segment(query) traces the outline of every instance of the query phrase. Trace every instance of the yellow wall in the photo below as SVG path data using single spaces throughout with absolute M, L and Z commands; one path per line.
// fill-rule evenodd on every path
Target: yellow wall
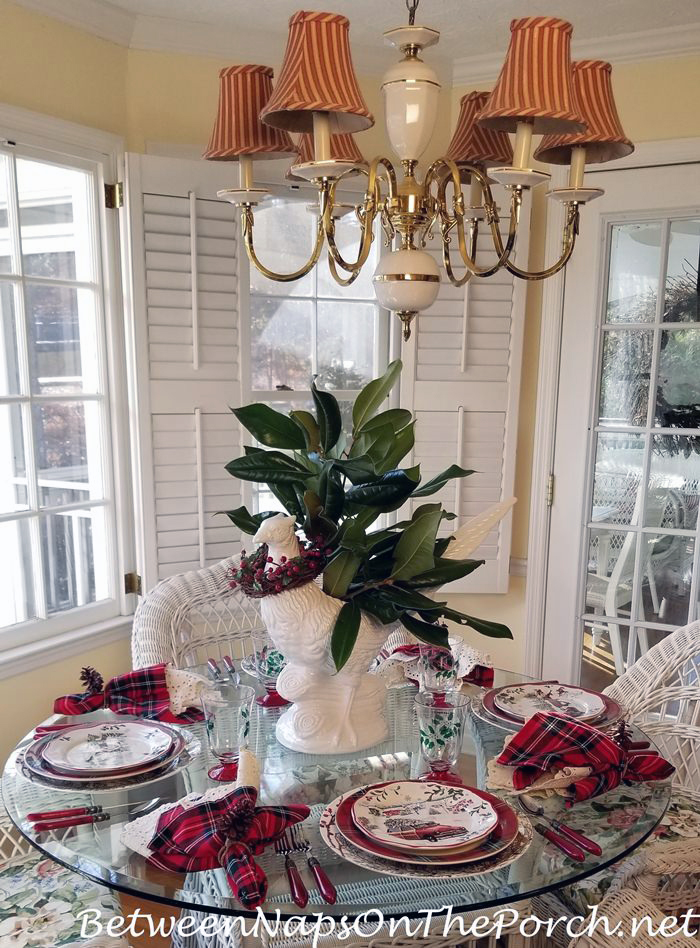
M 246 57 L 244 44 L 226 63 L 216 58 L 129 50 L 0 0 L 0 101 L 119 134 L 125 138 L 129 150 L 143 151 L 147 141 L 200 145 L 207 140 L 215 110 L 218 68 Z M 614 71 L 614 83 L 620 114 L 629 135 L 637 141 L 700 136 L 700 119 L 692 97 L 700 85 L 700 56 L 670 61 L 660 60 L 617 67 Z M 107 676 L 128 667 L 128 643 L 120 642 L 0 683 L 4 715 L 5 726 L 0 758 L 27 725 L 48 713 L 52 696 L 76 688 L 76 672 L 82 663 L 93 662 Z M 527 556 L 528 509 L 539 348 L 540 286 L 530 286 L 527 306 L 515 493 L 520 498 L 514 517 L 513 556 Z M 513 577 L 508 596 L 453 597 L 456 606 L 512 625 L 515 642 L 492 641 L 469 635 L 475 645 L 490 650 L 497 663 L 510 668 L 520 668 L 524 637 L 525 580 Z M 364 154 L 387 153 L 377 80 L 367 76 L 360 80 L 369 105 L 379 120 L 376 127 L 358 137 Z M 459 97 L 467 89 L 443 90 L 434 147 L 436 154 L 445 149 Z M 538 193 L 533 201 L 537 223 L 531 239 L 531 265 L 542 265 L 544 197 Z

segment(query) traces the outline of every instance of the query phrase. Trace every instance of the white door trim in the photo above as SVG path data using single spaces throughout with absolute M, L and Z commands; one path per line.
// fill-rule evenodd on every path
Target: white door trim
M 535 677 L 541 675 L 543 646 L 550 518 L 550 508 L 547 503 L 547 490 L 553 462 L 556 422 L 557 393 L 559 385 L 561 336 L 562 332 L 564 276 L 563 272 L 545 282 L 542 297 L 537 400 L 530 502 L 525 628 L 527 632 L 524 657 L 524 672 Z M 689 163 L 700 161 L 700 138 L 640 143 L 632 155 L 606 165 L 604 171 Z M 545 260 L 555 259 L 560 242 L 562 211 L 558 202 L 550 202 L 547 215 Z M 565 177 L 565 169 L 554 168 L 551 187 L 561 187 Z M 582 212 L 582 227 L 586 226 L 585 207 Z

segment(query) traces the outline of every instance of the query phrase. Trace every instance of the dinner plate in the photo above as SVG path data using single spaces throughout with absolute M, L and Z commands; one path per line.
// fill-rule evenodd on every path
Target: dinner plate
M 532 841 L 533 833 L 530 822 L 523 816 L 517 816 L 518 832 L 512 843 L 503 850 L 481 860 L 454 865 L 439 864 L 422 861 L 419 853 L 413 864 L 398 863 L 363 850 L 352 843 L 339 831 L 336 820 L 338 807 L 346 797 L 357 791 L 352 790 L 328 805 L 321 815 L 319 829 L 322 840 L 328 848 L 342 859 L 366 869 L 384 875 L 419 878 L 453 879 L 475 877 L 504 868 L 519 859 L 525 852 Z
M 529 719 L 535 713 L 548 711 L 566 714 L 569 717 L 583 721 L 590 721 L 603 715 L 605 711 L 605 703 L 602 695 L 584 688 L 551 682 L 538 682 L 504 686 L 493 691 L 494 703 L 498 709 L 522 721 Z
M 40 752 L 43 760 L 54 770 L 65 774 L 90 775 L 93 779 L 100 774 L 111 775 L 128 772 L 161 762 L 170 756 L 176 743 L 176 732 L 158 722 L 144 721 L 109 721 L 96 724 L 78 725 L 68 730 L 47 735 L 47 739 L 42 743 Z
M 525 722 L 520 718 L 500 709 L 495 702 L 496 692 L 492 690 L 481 695 L 480 699 L 473 699 L 473 705 L 476 710 L 479 706 L 479 700 L 484 713 L 477 715 L 492 723 L 510 730 L 519 730 Z M 582 722 L 597 728 L 606 728 L 618 722 L 624 715 L 622 707 L 606 695 L 600 695 L 604 706 L 602 713 L 593 719 Z
M 168 755 L 164 759 L 147 764 L 140 768 L 134 768 L 130 770 L 113 773 L 78 774 L 70 773 L 63 773 L 50 766 L 41 756 L 34 747 L 30 747 L 25 754 L 25 766 L 33 772 L 41 776 L 47 776 L 52 779 L 74 785 L 91 784 L 98 784 L 102 782 L 110 782 L 121 779 L 126 779 L 163 768 L 176 758 L 177 754 Z
M 363 834 L 355 824 L 352 815 L 352 805 L 364 792 L 363 788 L 344 795 L 337 808 L 336 823 L 339 832 L 353 845 L 366 852 L 401 864 L 456 865 L 478 861 L 495 855 L 512 844 L 518 833 L 518 820 L 516 812 L 502 800 L 486 792 L 472 789 L 472 792 L 488 801 L 496 811 L 498 822 L 492 833 L 485 839 L 470 844 L 471 848 L 450 853 L 436 853 L 404 852 L 376 842 Z
M 496 828 L 498 817 L 490 802 L 467 787 L 428 781 L 396 781 L 369 787 L 352 805 L 352 816 L 356 826 L 367 837 L 394 848 L 426 852 L 462 848 L 468 844 L 483 839 Z

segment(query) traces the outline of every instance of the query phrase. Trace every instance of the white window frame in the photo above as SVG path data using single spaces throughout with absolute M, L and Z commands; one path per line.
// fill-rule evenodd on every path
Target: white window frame
M 63 158 L 68 163 L 95 173 L 101 244 L 100 266 L 103 287 L 104 351 L 107 385 L 105 401 L 109 437 L 103 447 L 107 471 L 105 500 L 112 505 L 112 527 L 108 541 L 113 544 L 112 599 L 64 611 L 48 618 L 20 623 L 0 631 L 0 678 L 79 652 L 88 639 L 92 648 L 127 635 L 132 622 L 127 618 L 135 609 L 135 596 L 124 593 L 123 575 L 134 562 L 134 536 L 128 429 L 128 402 L 120 260 L 119 215 L 106 209 L 103 197 L 105 183 L 114 183 L 122 177 L 124 147 L 123 140 L 117 136 L 0 103 L 0 139 L 6 149 L 16 148 L 24 156 L 41 160 Z

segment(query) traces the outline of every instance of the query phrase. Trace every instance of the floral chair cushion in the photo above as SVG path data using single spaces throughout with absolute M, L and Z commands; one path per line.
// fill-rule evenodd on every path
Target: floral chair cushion
M 700 804 L 683 793 L 682 789 L 677 789 L 661 822 L 639 850 L 640 853 L 647 847 L 700 837 Z M 578 913 L 587 914 L 590 906 L 598 904 L 607 893 L 615 877 L 620 862 L 588 878 L 558 891 L 558 895 L 564 904 Z M 634 826 L 642 812 L 639 802 L 635 798 L 634 789 L 630 788 L 629 792 L 623 794 L 613 802 L 607 804 L 603 796 L 589 805 L 603 817 L 607 812 L 606 824 L 616 831 Z M 585 819 L 577 827 L 574 808 L 571 812 L 571 818 L 567 815 L 567 824 L 590 834 L 590 822 L 587 829 Z M 605 830 L 596 834 L 596 839 L 605 850 Z
M 98 910 L 104 922 L 119 912 L 114 898 L 108 889 L 97 885 L 36 852 L 19 863 L 0 866 L 0 948 L 58 948 L 74 943 L 83 944 L 81 937 L 81 920 L 77 916 L 86 909 Z

